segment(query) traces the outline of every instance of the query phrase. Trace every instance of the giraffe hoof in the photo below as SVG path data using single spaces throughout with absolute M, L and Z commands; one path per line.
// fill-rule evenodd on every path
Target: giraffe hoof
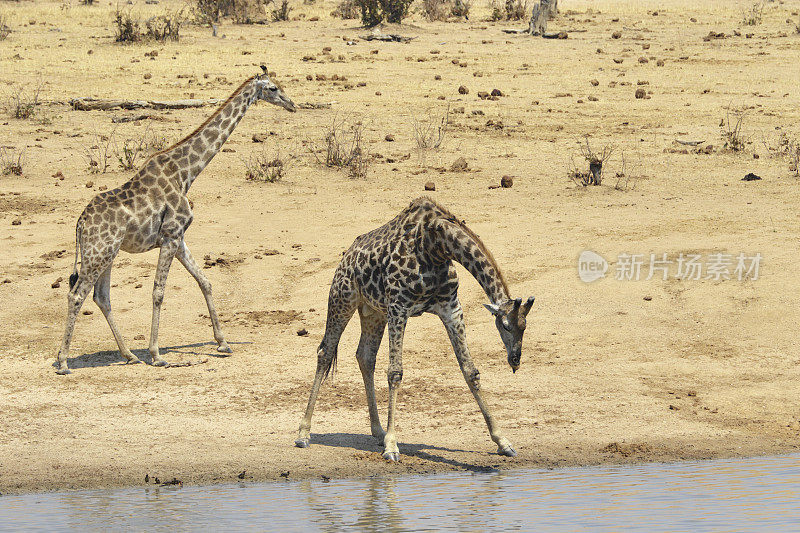
M 130 365 L 134 364 L 138 364 L 143 363 L 140 359 L 133 357 L 135 358 L 127 360 L 126 364 Z
M 399 460 L 399 452 L 391 452 L 385 451 L 382 455 L 385 460 L 392 462 L 398 462 Z
M 65 367 L 66 368 L 59 368 L 56 372 L 56 374 L 61 375 L 67 375 L 73 373 L 69 369 Z
M 498 447 L 498 454 L 503 455 L 509 457 L 516 457 L 517 453 L 511 446 L 507 445 L 506 446 L 502 446 Z
M 161 359 L 162 360 L 155 360 L 152 362 L 152 366 L 159 367 L 166 367 L 170 364 L 165 360 Z
M 217 347 L 217 351 L 221 353 L 225 353 L 229 354 L 233 352 L 229 345 L 225 342 L 224 342 Z
M 299 448 L 308 448 L 309 446 L 309 439 L 303 438 L 299 438 L 295 440 L 295 446 Z

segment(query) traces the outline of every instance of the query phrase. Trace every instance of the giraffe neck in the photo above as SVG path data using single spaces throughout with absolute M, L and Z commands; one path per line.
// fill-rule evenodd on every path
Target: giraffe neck
M 447 259 L 453 260 L 465 267 L 478 282 L 491 302 L 498 305 L 510 299 L 509 291 L 501 272 L 490 252 L 476 235 L 462 224 L 454 220 L 446 220 L 437 225 L 437 247 Z
M 158 159 L 165 161 L 173 161 L 184 171 L 178 173 L 178 178 L 185 193 L 203 169 L 207 166 L 220 150 L 249 108 L 257 98 L 257 91 L 252 79 L 240 87 L 209 119 L 190 135 L 170 148 L 162 152 Z

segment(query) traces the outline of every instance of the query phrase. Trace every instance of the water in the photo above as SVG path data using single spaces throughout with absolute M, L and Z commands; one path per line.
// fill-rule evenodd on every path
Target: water
M 787 531 L 800 529 L 800 455 L 760 458 L 645 465 L 523 470 L 487 473 L 459 473 L 425 476 L 378 476 L 366 479 L 321 481 L 315 480 L 178 488 L 158 487 L 79 491 L 0 497 L 0 530 L 78 530 L 197 531 L 201 530 L 352 531 L 532 531 Z

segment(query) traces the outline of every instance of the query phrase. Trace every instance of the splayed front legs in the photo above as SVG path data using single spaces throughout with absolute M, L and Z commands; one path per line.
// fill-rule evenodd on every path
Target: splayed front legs
M 180 242 L 179 240 L 169 240 L 163 242 L 160 251 L 154 283 L 153 296 L 153 308 L 150 340 L 148 349 L 151 355 L 153 366 L 167 366 L 168 362 L 161 357 L 158 346 L 158 334 L 161 306 L 163 302 L 166 282 L 171 263 L 178 249 Z

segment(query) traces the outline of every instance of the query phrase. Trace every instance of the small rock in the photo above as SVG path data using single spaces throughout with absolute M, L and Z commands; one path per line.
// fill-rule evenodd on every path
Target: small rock
M 65 178 L 62 172 L 63 171 L 58 171 L 51 177 L 61 180 L 62 182 Z
M 477 94 L 477 96 L 481 99 L 485 99 L 489 97 L 489 93 L 488 93 L 485 91 L 479 91 Z
M 17 218 L 18 219 L 13 219 L 11 223 L 12 226 L 17 226 L 22 224 L 22 223 L 21 219 Z
M 83 316 L 84 315 L 92 315 L 93 313 L 93 311 L 89 309 L 86 309 L 82 311 Z
M 635 93 L 635 98 L 638 99 L 642 99 L 646 98 L 647 95 L 645 89 L 641 88 L 638 88 Z
M 502 188 L 511 188 L 513 185 L 513 177 L 509 175 L 503 175 L 500 182 Z
M 310 333 L 304 328 L 302 328 L 297 331 L 297 335 L 300 336 L 306 336 Z
M 676 411 L 680 409 L 679 407 L 671 404 L 670 403 L 669 408 L 670 410 L 674 410 Z
M 644 295 L 643 300 L 647 301 L 651 301 L 652 300 L 652 296 L 647 295 L 649 296 L 645 296 Z
M 591 95 L 587 97 L 588 100 L 594 102 L 598 101 L 598 98 L 595 96 L 591 96 Z
M 85 183 L 86 188 L 92 188 L 94 185 L 93 181 L 89 181 Z
M 458 93 L 464 95 L 468 94 L 469 93 L 469 89 L 465 86 L 461 85 L 458 89 Z
M 616 31 L 611 34 L 612 39 L 617 39 L 621 38 L 622 34 L 620 31 Z
M 431 181 L 427 181 L 424 186 L 424 190 L 429 191 L 434 191 L 436 190 L 435 183 Z
M 500 91 L 501 90 L 494 88 L 491 92 L 491 96 L 500 97 L 505 95 Z
M 290 474 L 290 471 L 285 471 L 280 474 L 280 476 L 284 478 L 288 478 Z
M 656 65 L 659 67 L 663 67 L 665 65 L 665 61 L 663 59 L 659 59 L 658 61 L 657 59 Z
M 395 138 L 393 134 L 387 134 L 385 137 L 385 141 L 390 142 L 394 142 L 395 140 Z
M 614 63 L 618 64 L 622 64 L 624 60 L 621 58 L 615 58 L 613 59 Z
M 742 181 L 751 181 L 759 180 L 763 179 L 759 176 L 753 173 L 748 173 L 743 179 L 742 177 Z
M 642 57 L 639 58 L 638 61 L 640 64 L 644 64 L 649 63 L 649 61 L 647 57 L 642 56 Z
M 63 279 L 62 277 L 58 277 L 51 285 L 51 288 L 59 288 L 60 286 L 60 282 L 64 280 Z
M 434 76 L 434 80 L 439 81 L 442 79 L 441 75 L 438 75 L 438 74 Z
M 463 172 L 468 170 L 468 164 L 464 157 L 458 157 L 452 164 L 450 168 L 450 172 Z
M 589 81 L 592 86 L 597 86 L 599 85 L 599 81 L 596 79 L 593 79 Z
M 246 472 L 246 470 L 244 470 L 236 476 L 238 477 L 237 478 L 241 480 L 245 478 Z
M 152 74 L 148 72 L 143 75 L 143 78 L 146 80 L 148 80 L 152 78 Z

